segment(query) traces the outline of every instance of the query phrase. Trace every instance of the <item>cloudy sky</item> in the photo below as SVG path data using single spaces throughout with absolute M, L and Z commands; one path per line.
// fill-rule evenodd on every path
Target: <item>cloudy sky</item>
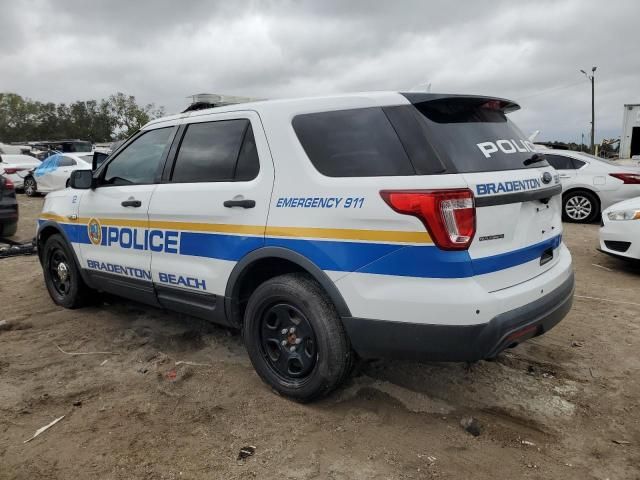
M 433 92 L 486 94 L 512 98 L 521 104 L 522 110 L 512 115 L 526 133 L 541 129 L 540 139 L 577 141 L 584 132 L 586 143 L 590 126 L 590 84 L 579 71 L 596 65 L 596 139 L 619 136 L 624 103 L 640 103 L 640 0 L 439 1 L 435 0 L 353 1 L 341 0 L 245 2 L 241 1 L 175 0 L 136 1 L 28 0 L 17 2 L 2 0 L 0 24 L 0 91 L 9 91 L 43 101 L 65 102 L 103 97 L 119 91 L 136 96 L 140 102 L 164 105 L 169 113 L 184 109 L 187 95 L 204 92 L 271 98 L 360 91 L 425 89 L 429 83 Z

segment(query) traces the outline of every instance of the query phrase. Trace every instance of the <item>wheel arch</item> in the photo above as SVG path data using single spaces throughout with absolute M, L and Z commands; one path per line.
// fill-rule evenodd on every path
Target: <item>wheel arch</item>
M 89 286 L 91 286 L 90 280 L 84 271 L 78 258 L 75 250 L 67 234 L 62 227 L 55 222 L 51 221 L 45 221 L 39 226 L 36 238 L 36 242 L 38 257 L 42 265 L 43 259 L 44 245 L 51 236 L 57 234 L 61 235 L 72 254 L 84 282 Z
M 325 272 L 307 258 L 297 252 L 281 247 L 265 247 L 252 251 L 238 262 L 230 274 L 225 291 L 225 309 L 227 318 L 232 325 L 239 327 L 242 323 L 242 319 L 247 297 L 257 286 L 270 278 L 286 273 L 301 272 L 307 273 L 317 281 L 332 301 L 340 317 L 351 317 L 350 311 L 344 299 L 335 284 Z

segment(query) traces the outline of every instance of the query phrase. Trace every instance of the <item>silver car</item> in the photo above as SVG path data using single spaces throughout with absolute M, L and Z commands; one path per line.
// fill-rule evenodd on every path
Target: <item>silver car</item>
M 583 223 L 589 223 L 600 218 L 601 211 L 618 202 L 635 197 L 640 196 L 640 167 L 604 159 L 580 152 L 552 149 L 539 149 L 545 155 L 547 162 L 558 171 L 563 188 L 563 219 L 570 222 Z

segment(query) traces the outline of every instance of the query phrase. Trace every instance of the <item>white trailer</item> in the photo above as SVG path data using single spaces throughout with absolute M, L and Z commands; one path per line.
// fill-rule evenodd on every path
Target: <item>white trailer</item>
M 640 104 L 624 104 L 623 126 L 620 145 L 620 159 L 626 159 L 635 157 L 640 158 Z

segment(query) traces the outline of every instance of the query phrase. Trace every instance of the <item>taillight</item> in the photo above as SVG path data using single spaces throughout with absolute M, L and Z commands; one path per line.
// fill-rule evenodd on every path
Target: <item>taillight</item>
M 473 192 L 468 189 L 451 190 L 417 190 L 381 191 L 380 193 L 385 202 L 398 213 L 414 216 L 421 220 L 429 232 L 435 244 L 440 248 L 446 250 L 467 250 L 475 234 L 476 226 L 476 218 Z
M 4 168 L 4 174 L 14 174 L 20 171 L 26 170 L 23 168 Z
M 612 173 L 608 175 L 623 181 L 625 185 L 626 184 L 640 184 L 640 174 L 626 173 Z
M 13 190 L 15 187 L 14 183 L 8 178 L 5 178 L 5 184 L 4 186 L 6 190 Z

